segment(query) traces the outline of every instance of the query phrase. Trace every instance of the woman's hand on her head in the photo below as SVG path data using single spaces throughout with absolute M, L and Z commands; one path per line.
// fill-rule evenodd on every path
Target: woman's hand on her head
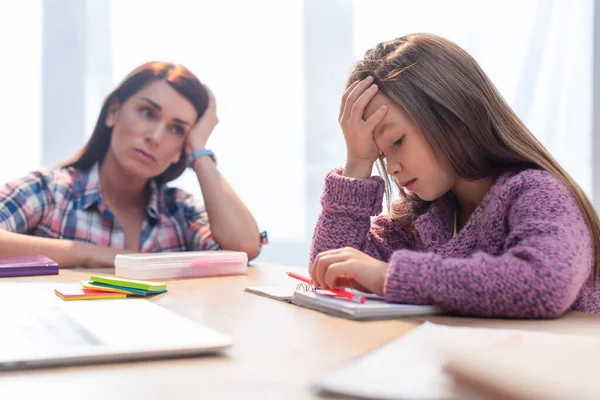
M 374 139 L 373 130 L 386 114 L 387 106 L 382 106 L 366 120 L 363 119 L 364 109 L 377 93 L 379 88 L 373 82 L 373 78 L 369 76 L 365 80 L 355 82 L 350 85 L 342 97 L 340 109 L 339 120 L 345 138 L 347 150 L 347 160 L 343 175 L 358 178 L 370 178 L 373 165 L 378 158 L 380 153 Z
M 186 148 L 187 154 L 191 154 L 193 151 L 205 148 L 207 142 L 213 130 L 218 123 L 218 119 L 216 109 L 216 102 L 214 96 L 208 86 L 204 85 L 208 95 L 208 105 L 206 110 L 202 117 L 200 118 L 192 128 L 188 136 Z
M 377 294 L 383 296 L 385 279 L 389 265 L 370 256 L 354 248 L 347 247 L 339 249 L 331 250 L 320 253 L 316 258 L 312 266 L 311 275 L 313 283 L 316 287 L 328 289 L 331 288 L 353 288 L 364 292 Z

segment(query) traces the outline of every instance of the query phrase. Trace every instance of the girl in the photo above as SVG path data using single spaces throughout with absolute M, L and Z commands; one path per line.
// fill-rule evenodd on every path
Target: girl
M 137 68 L 106 98 L 90 140 L 77 157 L 59 168 L 34 172 L 0 189 L 0 253 L 2 257 L 43 254 L 53 259 L 61 266 L 112 266 L 117 253 L 227 249 L 246 252 L 251 259 L 259 253 L 260 239 L 255 219 L 217 170 L 214 154 L 204 147 L 217 122 L 215 99 L 208 88 L 184 67 L 161 62 L 151 62 Z M 193 168 L 201 187 L 206 209 L 183 190 L 168 187 L 166 183 L 179 177 L 187 166 Z
M 331 171 L 327 176 L 321 201 L 323 208 L 314 233 L 311 254 L 311 275 L 315 285 L 321 287 L 350 287 L 383 295 L 388 302 L 436 305 L 450 313 L 483 317 L 554 318 L 570 309 L 600 313 L 600 291 L 594 286 L 600 263 L 600 221 L 585 194 L 528 130 L 506 103 L 473 58 L 452 42 L 427 34 L 414 34 L 381 44 L 368 51 L 352 72 L 342 101 L 339 120 L 346 140 L 347 160 L 344 168 Z M 402 199 L 391 204 L 388 215 L 379 215 L 371 222 L 370 217 L 380 213 L 384 188 L 390 199 L 391 181 L 398 187 Z M 371 175 L 373 165 L 378 159 L 384 179 Z

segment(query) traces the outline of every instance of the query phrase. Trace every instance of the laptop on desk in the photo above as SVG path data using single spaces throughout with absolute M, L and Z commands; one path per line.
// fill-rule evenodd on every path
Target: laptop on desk
M 7 370 L 46 367 L 70 366 L 78 364 L 108 363 L 178 357 L 217 353 L 233 344 L 230 338 L 144 299 L 100 300 L 65 302 L 54 295 L 54 284 L 40 283 L 20 283 L 0 282 L 0 320 L 2 324 L 0 331 L 0 370 Z

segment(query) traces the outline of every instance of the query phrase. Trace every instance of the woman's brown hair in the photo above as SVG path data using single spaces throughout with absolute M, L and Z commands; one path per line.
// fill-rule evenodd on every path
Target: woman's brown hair
M 412 34 L 397 39 L 379 44 L 365 53 L 363 60 L 358 62 L 348 80 L 348 86 L 353 82 L 371 75 L 382 93 L 386 94 L 402 107 L 421 130 L 434 150 L 448 161 L 459 176 L 465 179 L 474 180 L 497 175 L 505 171 L 532 168 L 545 170 L 563 183 L 575 196 L 588 221 L 594 243 L 594 279 L 598 276 L 600 268 L 600 221 L 589 199 L 577 184 L 533 135 L 505 101 L 490 80 L 477 63 L 468 53 L 452 42 L 432 34 Z M 432 204 L 405 192 L 397 186 L 404 200 L 391 203 L 392 188 L 390 178 L 385 171 L 385 159 L 381 157 L 378 164 L 379 171 L 386 181 L 386 191 L 391 217 L 409 229 L 414 229 L 414 220 Z
M 102 162 L 109 148 L 113 129 L 106 126 L 106 117 L 111 105 L 115 100 L 122 104 L 152 81 L 165 81 L 180 94 L 192 103 L 197 113 L 198 120 L 204 113 L 208 105 L 208 95 L 205 88 L 196 76 L 183 66 L 162 62 L 149 62 L 137 68 L 128 75 L 105 99 L 91 137 L 85 146 L 73 159 L 63 164 L 64 167 L 72 167 L 82 170 L 89 170 L 94 164 Z M 162 184 L 174 180 L 182 174 L 186 167 L 186 158 L 182 155 L 177 163 L 172 164 L 160 175 L 154 178 L 157 184 Z

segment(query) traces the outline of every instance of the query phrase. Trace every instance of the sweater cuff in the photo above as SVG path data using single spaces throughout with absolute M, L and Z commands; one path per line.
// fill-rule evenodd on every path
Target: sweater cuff
M 358 179 L 346 177 L 342 175 L 342 168 L 331 170 L 326 176 L 324 188 L 321 198 L 321 203 L 324 209 L 330 211 L 346 212 L 358 216 L 362 215 L 373 216 L 379 215 L 382 210 L 383 197 L 385 190 L 385 184 L 383 179 L 378 176 L 374 176 L 367 179 Z
M 407 250 L 398 250 L 391 255 L 388 270 L 384 284 L 384 297 L 387 302 L 411 304 L 424 305 L 429 305 L 433 304 L 433 299 L 428 289 L 428 285 L 434 266 L 438 261 L 438 256 L 431 253 L 424 253 Z

